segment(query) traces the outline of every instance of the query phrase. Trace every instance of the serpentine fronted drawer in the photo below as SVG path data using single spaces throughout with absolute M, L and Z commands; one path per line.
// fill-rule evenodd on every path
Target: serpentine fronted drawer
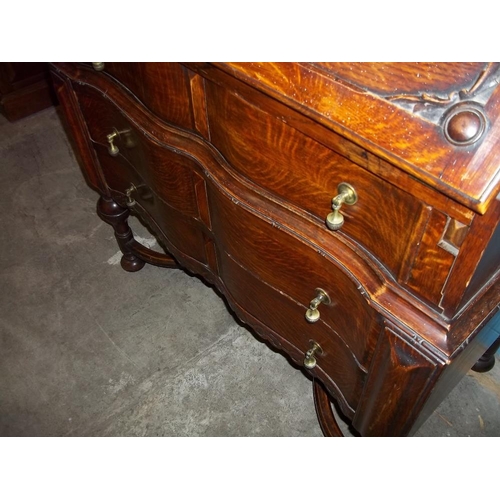
M 303 359 L 312 341 L 322 347 L 314 371 L 337 396 L 347 414 L 353 415 L 361 393 L 370 362 L 381 328 L 381 321 L 360 290 L 362 286 L 347 273 L 341 262 L 329 259 L 292 233 L 280 230 L 278 222 L 251 208 L 251 192 L 246 203 L 235 203 L 233 194 L 217 176 L 217 172 L 206 174 L 203 166 L 163 144 L 154 141 L 96 89 L 82 87 L 77 90 L 77 95 L 107 186 L 119 201 L 139 206 L 145 215 L 156 224 L 167 242 L 168 249 L 177 257 L 187 256 L 220 278 L 233 301 L 284 340 L 284 349 L 295 358 Z M 305 314 L 318 289 L 326 290 L 331 300 L 329 304 L 319 307 L 320 320 L 312 324 L 306 320 Z M 206 209 L 200 209 L 200 199 L 208 202 Z
M 130 91 L 137 92 L 140 101 L 161 120 L 207 137 L 223 156 L 233 170 L 254 185 L 256 189 L 294 211 L 309 218 L 328 235 L 330 245 L 338 245 L 338 239 L 349 242 L 358 253 L 364 249 L 366 258 L 377 268 L 381 262 L 391 277 L 427 302 L 437 307 L 441 301 L 443 288 L 454 262 L 455 255 L 439 244 L 450 223 L 450 217 L 444 213 L 358 165 L 345 156 L 285 123 L 277 114 L 266 111 L 249 94 L 244 97 L 209 80 L 203 83 L 206 123 L 200 127 L 196 118 L 200 112 L 185 115 L 186 109 L 194 110 L 193 85 L 199 77 L 176 65 L 155 65 L 155 70 L 148 71 L 148 65 L 142 65 L 143 83 L 138 86 L 129 67 L 114 63 L 106 65 L 106 71 L 123 81 Z M 97 144 L 106 145 L 108 135 L 114 131 L 121 132 L 130 129 L 130 134 L 136 134 L 135 147 L 124 146 L 121 153 L 139 170 L 146 171 L 144 165 L 163 165 L 162 153 L 150 145 L 143 145 L 143 133 L 137 131 L 107 99 L 105 81 L 98 81 L 97 89 L 102 85 L 102 92 L 85 86 L 78 90 L 78 95 L 92 138 Z M 337 230 L 329 229 L 325 221 L 333 209 L 332 200 L 339 195 L 339 187 L 346 183 L 353 187 L 358 195 L 355 204 L 342 203 L 339 211 L 345 223 Z M 159 190 L 166 180 L 162 167 L 148 171 L 145 181 Z M 428 260 L 429 249 L 436 247 L 439 259 Z M 164 98 L 171 80 L 176 82 L 169 99 Z M 114 139 L 117 144 L 127 140 L 125 133 Z M 461 217 L 460 227 L 467 229 L 468 218 Z M 436 279 L 435 265 L 444 268 Z M 185 82 L 186 88 L 178 91 L 179 81 Z M 161 70 L 161 86 L 155 79 Z M 442 228 L 436 232 L 434 221 Z

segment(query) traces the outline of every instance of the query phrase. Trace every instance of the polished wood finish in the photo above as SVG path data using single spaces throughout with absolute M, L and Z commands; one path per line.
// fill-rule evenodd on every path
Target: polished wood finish
M 494 84 L 500 63 L 483 64 L 479 63 L 431 64 L 423 66 L 418 63 L 380 65 L 376 63 L 343 64 L 331 63 L 278 63 L 272 64 L 250 63 L 219 63 L 220 68 L 312 117 L 329 128 L 344 135 L 419 179 L 483 214 L 500 190 L 497 178 L 500 152 L 496 146 L 500 131 L 500 87 Z M 475 100 L 484 107 L 490 127 L 486 137 L 471 148 L 451 148 L 439 124 L 452 105 Z M 400 81 L 405 79 L 406 85 L 401 88 Z
M 207 87 L 208 111 L 212 144 L 224 155 L 234 169 L 258 185 L 316 218 L 321 223 L 330 210 L 332 198 L 336 195 L 339 183 L 347 181 L 365 193 L 357 203 L 344 212 L 349 221 L 343 231 L 380 259 L 395 274 L 405 274 L 406 256 L 413 246 L 413 240 L 421 236 L 427 217 L 423 203 L 402 191 L 391 190 L 389 185 L 378 177 L 370 174 L 350 161 L 297 130 L 289 127 L 278 118 L 258 108 L 255 95 L 252 101 L 247 101 L 225 89 L 209 83 Z M 384 212 L 391 215 L 391 224 L 386 224 L 381 214 L 380 199 L 384 199 Z M 399 238 L 390 238 L 392 232 L 398 232 Z M 227 129 L 233 131 L 230 135 L 226 134 Z M 262 142 L 262 136 L 269 139 Z
M 314 389 L 318 417 L 325 434 L 338 434 L 328 398 L 333 398 L 360 435 L 411 435 L 495 340 L 483 327 L 499 307 L 500 288 L 498 251 L 500 203 L 499 94 L 496 84 L 500 69 L 496 64 L 462 63 L 445 64 L 245 63 L 106 63 L 102 72 L 86 64 L 60 63 L 51 65 L 55 84 L 90 185 L 100 194 L 99 215 L 114 227 L 125 270 L 135 271 L 147 262 L 168 267 L 180 265 L 217 287 L 241 320 L 301 368 L 312 344 L 321 346 L 308 370 L 317 382 Z M 139 246 L 126 222 L 130 210 L 145 220 L 166 250 L 165 256 Z M 355 186 L 358 202 L 340 207 L 345 225 L 333 232 L 324 223 L 342 181 Z M 332 301 L 318 306 L 320 320 L 311 324 L 304 316 L 320 287 Z
M 15 121 L 54 105 L 57 103 L 50 80 L 48 63 L 4 62 L 0 64 L 0 112 L 10 121 Z

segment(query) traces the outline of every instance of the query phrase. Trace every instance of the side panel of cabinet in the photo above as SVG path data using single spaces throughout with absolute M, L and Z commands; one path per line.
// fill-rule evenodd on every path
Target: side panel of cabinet
M 53 84 L 57 94 L 58 100 L 63 109 L 66 120 L 72 134 L 72 139 L 76 146 L 74 149 L 85 177 L 91 187 L 103 195 L 109 195 L 109 191 L 106 185 L 104 177 L 91 142 L 85 120 L 80 108 L 70 80 L 53 71 L 52 76 Z
M 417 349 L 415 345 L 401 332 L 394 325 L 388 324 L 379 339 L 365 385 L 361 402 L 357 409 L 353 422 L 354 427 L 364 436 L 403 436 L 408 435 L 437 378 L 443 366 L 429 354 Z

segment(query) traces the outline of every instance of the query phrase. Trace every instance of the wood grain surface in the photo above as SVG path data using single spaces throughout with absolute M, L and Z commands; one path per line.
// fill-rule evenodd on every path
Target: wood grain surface
M 498 246 L 500 203 L 497 199 L 500 154 L 498 145 L 500 96 L 493 80 L 498 66 L 479 63 L 428 64 L 240 63 L 105 63 L 104 71 L 95 71 L 86 64 L 60 63 L 52 65 L 55 84 L 89 183 L 102 197 L 100 213 L 112 225 L 130 271 L 139 269 L 141 260 L 168 266 L 174 261 L 218 288 L 241 320 L 300 367 L 312 340 L 322 346 L 313 372 L 362 435 L 407 435 L 442 400 L 488 346 L 479 329 L 498 308 L 500 293 Z M 457 104 L 476 99 L 488 123 L 481 139 L 465 148 L 451 144 L 443 132 L 443 117 Z M 128 204 L 151 228 L 169 254 L 163 259 L 140 250 L 127 228 Z M 338 232 L 329 231 L 324 222 L 340 182 L 347 182 L 356 188 L 360 200 L 354 205 L 341 207 L 346 222 Z M 304 315 L 319 287 L 331 297 L 331 305 L 319 304 L 320 321 L 308 324 Z M 120 154 L 109 156 L 107 134 L 118 131 L 115 142 Z M 135 187 L 132 204 L 125 193 L 132 183 Z

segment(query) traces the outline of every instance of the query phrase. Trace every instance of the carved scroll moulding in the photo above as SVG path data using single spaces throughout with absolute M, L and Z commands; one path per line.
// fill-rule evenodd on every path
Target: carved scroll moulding
M 401 94 L 386 96 L 386 99 L 417 115 L 442 127 L 445 138 L 452 144 L 458 146 L 468 146 L 477 142 L 484 136 L 488 123 L 483 106 L 487 102 L 500 80 L 500 63 L 487 63 L 469 88 L 451 91 L 448 95 L 442 95 L 426 93 L 412 94 Z

